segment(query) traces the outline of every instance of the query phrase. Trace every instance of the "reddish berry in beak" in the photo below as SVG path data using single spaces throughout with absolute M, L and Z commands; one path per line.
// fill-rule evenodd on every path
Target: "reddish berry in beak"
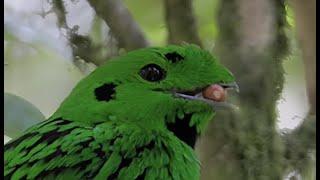
M 202 94 L 204 98 L 213 100 L 214 101 L 220 102 L 225 101 L 227 95 L 227 91 L 221 86 L 217 84 L 212 84 L 214 85 L 211 85 L 206 88 L 202 91 Z

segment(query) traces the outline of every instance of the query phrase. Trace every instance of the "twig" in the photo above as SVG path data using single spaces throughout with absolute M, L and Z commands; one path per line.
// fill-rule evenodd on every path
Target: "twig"
M 286 163 L 285 165 L 289 168 L 291 167 L 296 168 L 300 171 L 304 171 L 305 169 L 305 165 L 310 159 L 309 153 L 316 149 L 316 116 L 314 115 L 310 115 L 306 117 L 301 125 L 293 130 L 292 132 L 286 133 L 283 136 L 283 140 L 285 144 L 285 153 Z
M 57 24 L 59 28 L 65 28 L 67 29 L 68 27 L 66 19 L 66 13 L 67 13 L 65 9 L 63 0 L 52 0 L 52 8 L 51 10 L 56 14 L 58 21 L 57 19 Z
M 41 16 L 43 17 L 48 14 L 54 12 L 57 18 L 57 25 L 59 29 L 65 29 L 66 31 L 66 37 L 72 50 L 73 59 L 74 63 L 80 70 L 84 70 L 84 62 L 88 63 L 92 63 L 97 66 L 98 66 L 104 63 L 107 58 L 106 56 L 101 57 L 101 53 L 98 53 L 104 48 L 102 44 L 95 44 L 93 43 L 91 38 L 87 35 L 82 35 L 78 33 L 79 26 L 77 25 L 76 25 L 71 28 L 68 26 L 67 21 L 66 14 L 67 12 L 63 0 L 51 0 L 49 1 L 48 1 L 52 6 L 50 10 L 46 12 L 42 11 Z M 82 60 L 81 63 L 77 61 Z M 73 1 L 71 2 L 75 3 L 77 2 Z

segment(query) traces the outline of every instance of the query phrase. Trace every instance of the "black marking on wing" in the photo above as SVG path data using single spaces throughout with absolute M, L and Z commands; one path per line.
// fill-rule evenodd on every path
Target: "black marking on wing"
M 120 172 L 123 168 L 128 167 L 131 163 L 133 159 L 131 158 L 122 158 L 121 162 L 119 166 L 116 171 L 109 176 L 108 179 L 111 180 L 117 179 L 118 176 Z
M 161 146 L 165 152 L 169 157 L 169 159 L 171 159 L 171 155 L 172 156 L 169 149 L 168 148 L 163 142 L 161 142 Z M 169 163 L 166 167 L 168 171 L 169 177 L 173 177 L 173 174 L 172 176 L 171 170 L 169 165 Z
M 60 119 L 62 120 L 57 123 L 55 123 L 59 126 L 62 125 L 60 126 L 69 124 L 73 121 L 65 120 L 64 120 Z M 57 118 L 57 120 L 58 120 L 58 119 Z
M 72 167 L 76 169 L 79 168 L 81 169 L 79 170 L 85 170 L 88 165 L 92 162 L 92 159 L 88 159 L 88 160 L 83 161 L 79 163 Z
M 97 100 L 100 101 L 108 101 L 114 98 L 115 90 L 116 85 L 112 83 L 106 83 L 108 84 L 103 84 L 103 85 L 97 88 L 96 88 L 94 92 Z
M 144 180 L 146 175 L 146 170 L 145 168 L 142 174 L 140 174 L 137 178 L 136 176 L 136 180 Z
M 143 146 L 136 148 L 136 154 L 138 155 L 142 152 L 147 149 L 150 150 L 151 150 L 155 147 L 155 143 L 156 142 L 152 141 L 150 143 L 144 146 Z
M 10 148 L 14 148 L 15 147 L 25 140 L 34 136 L 38 134 L 37 132 L 33 132 L 31 133 L 27 133 L 23 135 L 17 139 L 4 145 L 4 151 L 6 151 L 10 149 Z
M 105 159 L 106 157 L 106 155 L 104 151 L 102 151 L 102 147 L 101 144 L 99 148 L 94 150 L 94 153 L 101 159 Z
M 92 161 L 92 159 L 88 159 L 88 160 L 81 161 L 76 164 L 72 166 L 66 167 L 59 167 L 49 170 L 43 172 L 36 177 L 43 177 L 47 176 L 51 174 L 57 175 L 63 171 L 63 170 L 70 169 L 78 169 L 81 171 L 85 170 L 90 164 Z M 100 157 L 102 161 L 101 162 L 100 168 L 97 168 L 95 173 L 94 171 L 93 174 L 89 176 L 90 172 L 87 172 L 83 175 L 87 177 L 93 177 L 97 174 L 99 169 L 100 169 L 103 164 L 103 159 L 106 159 L 105 154 L 102 150 L 102 146 L 99 146 L 99 148 L 93 150 L 94 152 L 98 152 L 98 156 Z M 48 162 L 53 159 L 59 156 L 63 156 L 67 154 L 67 153 L 62 151 L 59 146 L 55 152 L 45 158 L 45 161 Z M 78 151 L 74 153 L 81 153 L 82 149 L 89 148 L 90 143 L 94 141 L 94 139 L 93 137 L 89 137 L 88 140 L 83 141 L 78 144 L 79 145 L 83 148 Z
M 56 148 L 58 149 L 53 153 L 45 157 L 44 160 L 46 162 L 48 162 L 53 159 L 59 156 L 63 156 L 67 154 L 67 153 L 62 151 L 60 148 L 60 146 Z
M 174 63 L 178 62 L 184 59 L 181 55 L 176 52 L 173 52 L 165 54 L 166 59 L 171 62 Z
M 167 122 L 166 125 L 168 129 L 169 130 L 175 134 L 178 138 L 187 144 L 191 147 L 194 148 L 194 147 L 198 133 L 197 135 L 196 127 L 195 126 L 191 126 L 190 128 L 189 123 L 191 119 L 192 115 L 192 114 L 185 114 L 183 119 L 179 119 L 176 115 L 175 122 Z
M 41 143 L 46 142 L 47 144 L 48 145 L 52 143 L 56 140 L 62 137 L 63 137 L 68 134 L 74 129 L 77 127 L 72 127 L 74 128 L 68 129 L 69 130 L 59 132 L 57 127 L 56 129 L 55 129 L 43 134 L 41 138 L 35 143 L 34 144 L 31 148 L 33 148 Z
M 42 179 L 42 178 L 53 174 L 56 176 L 63 172 L 64 171 L 70 169 L 79 170 L 77 171 L 83 172 L 89 166 L 92 161 L 92 159 L 88 159 L 88 160 L 81 161 L 76 164 L 72 166 L 66 167 L 65 166 L 59 167 L 53 168 L 55 169 L 46 170 L 42 172 L 36 176 L 36 179 Z M 103 165 L 102 160 L 100 167 L 98 168 L 94 171 L 89 171 L 84 173 L 83 176 L 90 179 L 96 175 L 102 166 Z M 57 156 L 64 154 L 64 152 L 58 151 L 60 152 L 56 152 L 53 154 L 59 155 Z M 51 159 L 45 159 L 49 161 L 51 160 L 56 157 L 54 157 L 53 155 L 49 158 Z M 91 176 L 90 174 L 91 172 Z
M 82 148 L 86 148 L 90 146 L 89 145 L 93 140 L 94 142 L 94 138 L 93 137 L 89 137 L 89 139 L 85 141 L 80 142 L 79 145 L 83 146 L 82 147 Z
M 48 176 L 48 175 L 52 174 L 56 175 L 56 176 L 62 172 L 67 168 L 64 167 L 58 167 L 53 170 L 45 171 L 44 171 L 39 174 L 36 179 L 45 179 L 44 177 Z
M 44 143 L 48 146 L 60 139 L 64 137 L 69 135 L 74 129 L 79 128 L 84 128 L 84 134 L 92 131 L 86 127 L 82 127 L 81 125 L 69 120 L 64 120 L 59 118 L 54 120 L 46 121 L 35 126 L 32 132 L 27 133 L 15 140 L 4 146 L 6 150 L 16 147 L 24 141 L 34 136 L 38 136 L 40 138 L 38 140 L 28 147 L 21 148 L 22 150 L 26 154 L 30 153 L 30 151 L 39 145 Z M 84 139 L 80 142 L 72 145 L 75 146 L 79 146 L 81 147 L 77 152 L 72 152 L 83 156 L 86 152 L 81 150 L 89 148 L 91 152 L 96 154 L 99 159 L 94 169 L 89 168 L 92 164 L 93 159 L 89 159 L 79 160 L 72 165 L 67 164 L 62 162 L 61 166 L 52 167 L 43 171 L 36 175 L 35 179 L 42 179 L 48 176 L 57 175 L 67 170 L 79 171 L 79 172 L 83 173 L 83 177 L 91 179 L 95 176 L 103 165 L 106 160 L 108 155 L 103 151 L 102 144 L 97 144 L 93 146 L 89 143 L 95 142 L 95 138 L 89 135 L 87 136 L 83 136 Z M 68 152 L 61 149 L 61 145 L 56 147 L 55 151 L 42 158 L 41 161 L 48 162 L 61 158 L 68 155 Z M 39 162 L 38 158 L 32 161 L 28 160 L 20 164 L 16 164 L 9 168 L 14 168 L 11 172 L 4 177 L 4 179 L 10 179 L 18 169 L 27 164 L 27 167 L 30 168 L 35 164 Z M 70 128 L 62 130 L 63 125 L 69 125 L 70 123 Z M 49 128 L 50 130 L 46 132 L 42 133 L 43 128 Z M 21 179 L 24 179 L 28 176 L 26 175 Z M 51 129 L 50 126 L 53 127 L 56 127 Z M 5 161 L 5 165 L 7 164 Z
M 6 180 L 10 180 L 12 176 L 15 171 L 13 171 L 8 174 L 9 175 L 4 176 L 4 179 Z M 21 167 L 21 166 L 22 165 L 18 166 Z
M 52 120 L 45 121 L 41 123 L 37 126 L 38 129 L 48 125 L 49 124 L 53 123 L 54 122 L 60 122 L 67 121 L 69 120 L 65 120 L 60 117 Z
M 116 171 L 109 176 L 108 179 L 111 180 L 117 179 L 118 176 L 121 170 L 129 166 L 133 160 L 133 158 L 122 158 L 121 162 L 119 166 Z M 144 150 L 149 149 L 147 150 L 152 150 L 155 146 L 155 141 L 152 141 L 147 144 L 143 146 L 136 148 L 136 155 L 135 157 L 139 156 Z M 145 172 L 143 176 L 144 178 L 145 174 Z
M 113 146 L 116 141 L 117 140 L 122 138 L 123 136 L 120 134 L 118 135 L 112 139 L 111 139 L 109 144 L 111 145 L 109 146 Z

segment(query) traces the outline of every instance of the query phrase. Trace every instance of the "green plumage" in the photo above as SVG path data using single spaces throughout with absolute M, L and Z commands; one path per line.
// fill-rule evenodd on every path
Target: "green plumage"
M 185 99 L 174 96 L 173 92 L 181 92 L 194 91 L 215 83 L 227 83 L 235 81 L 232 74 L 226 69 L 209 53 L 193 45 L 184 46 L 169 46 L 162 48 L 149 48 L 133 51 L 109 61 L 80 82 L 52 116 L 47 120 L 28 129 L 24 134 L 5 145 L 5 161 L 4 172 L 5 178 L 18 179 L 158 179 L 199 179 L 200 173 L 200 165 L 192 149 L 197 135 L 201 133 L 210 119 L 214 116 L 214 109 L 208 104 L 202 101 Z M 154 76 L 154 72 L 143 76 L 141 72 L 144 66 L 155 64 L 163 70 L 161 80 L 152 81 L 147 79 Z

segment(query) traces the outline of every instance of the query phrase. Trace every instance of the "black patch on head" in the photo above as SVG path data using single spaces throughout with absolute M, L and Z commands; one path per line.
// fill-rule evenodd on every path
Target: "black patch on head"
M 100 101 L 108 101 L 114 98 L 115 90 L 116 85 L 112 83 L 107 83 L 109 84 L 104 84 L 101 86 L 95 89 L 95 93 L 94 91 L 97 100 Z
M 181 55 L 176 52 L 171 52 L 173 53 L 169 53 L 165 54 L 166 59 L 171 62 L 174 63 L 178 62 L 184 59 Z
M 148 81 L 153 82 L 159 81 L 165 78 L 166 74 L 166 71 L 158 65 L 156 64 L 149 64 L 143 67 L 142 67 L 139 73 L 142 78 Z
M 168 129 L 169 130 L 175 134 L 178 138 L 193 148 L 195 148 L 194 147 L 198 133 L 197 135 L 196 127 L 195 126 L 191 126 L 190 128 L 189 123 L 191 119 L 192 115 L 193 114 L 185 114 L 184 118 L 183 119 L 179 119 L 178 117 L 175 118 L 175 122 L 171 123 L 167 122 L 166 125 Z

